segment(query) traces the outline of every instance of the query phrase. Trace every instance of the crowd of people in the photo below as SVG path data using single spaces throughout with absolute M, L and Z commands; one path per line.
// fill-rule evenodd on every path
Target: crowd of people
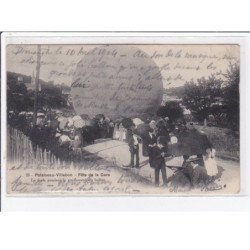
M 205 134 L 199 131 L 191 124 L 187 125 L 184 121 L 175 123 L 169 121 L 168 117 L 160 118 L 158 121 L 152 120 L 149 123 L 148 129 L 143 133 L 137 132 L 137 126 L 132 121 L 128 129 L 128 143 L 131 156 L 131 160 L 130 167 L 140 168 L 139 149 L 141 142 L 143 150 L 143 155 L 148 157 L 150 167 L 154 169 L 155 177 L 155 186 L 159 186 L 159 177 L 161 172 L 163 186 L 167 187 L 169 182 L 171 182 L 172 187 L 177 188 L 189 189 L 194 186 L 203 187 L 207 187 L 207 185 L 212 183 L 218 174 L 218 170 L 215 159 L 215 150 Z M 170 165 L 168 160 L 176 157 L 181 157 L 183 160 L 182 164 L 171 178 L 167 179 L 167 174 L 166 167 L 178 169 Z
M 149 120 L 143 121 L 138 118 L 131 119 L 129 118 L 112 120 L 102 114 L 97 115 L 91 119 L 86 115 L 81 116 L 56 110 L 51 110 L 48 112 L 38 112 L 34 121 L 34 112 L 22 112 L 16 113 L 12 111 L 8 111 L 8 123 L 13 127 L 21 131 L 30 138 L 35 152 L 37 146 L 50 151 L 61 160 L 73 162 L 81 160 L 83 147 L 94 143 L 98 139 L 111 139 L 123 141 L 128 143 L 131 158 L 130 163 L 130 168 L 140 168 L 139 148 L 142 144 L 142 151 L 143 155 L 148 157 L 150 167 L 154 169 L 155 175 L 155 185 L 159 186 L 159 177 L 161 172 L 163 185 L 166 186 L 168 182 L 165 159 L 182 156 L 184 160 L 181 169 L 178 174 L 182 174 L 182 180 L 188 180 L 191 184 L 200 180 L 209 172 L 205 170 L 204 154 L 212 165 L 211 160 L 214 154 L 212 146 L 205 135 L 201 134 L 199 131 L 183 122 L 171 122 L 168 117 L 162 117 L 155 120 Z M 210 171 L 211 176 L 217 175 L 217 171 Z M 192 158 L 194 154 L 196 158 Z
M 54 110 L 47 111 L 37 111 L 35 123 L 34 120 L 34 113 L 30 111 L 15 112 L 10 110 L 8 113 L 8 124 L 12 127 L 16 128 L 30 138 L 35 152 L 37 147 L 38 146 L 51 152 L 58 158 L 65 161 L 74 161 L 78 159 L 77 155 L 81 154 L 81 149 L 85 146 L 95 143 L 96 140 L 101 139 L 111 139 L 123 141 L 127 141 L 127 130 L 122 123 L 122 118 L 120 119 L 112 120 L 102 114 L 98 114 L 92 119 L 85 115 L 80 116 L 66 111 Z
M 35 123 L 34 120 L 34 112 L 22 112 L 16 113 L 12 111 L 8 111 L 8 124 L 13 127 L 21 131 L 30 138 L 35 152 L 37 146 L 50 151 L 57 157 L 66 161 L 75 161 L 76 152 L 81 152 L 81 148 L 89 144 L 93 144 L 96 139 L 105 138 L 112 138 L 114 130 L 114 123 L 108 118 L 103 115 L 99 115 L 92 119 L 86 116 L 83 117 L 75 115 L 71 113 L 63 112 L 59 110 L 51 110 L 47 112 L 42 111 L 37 113 Z

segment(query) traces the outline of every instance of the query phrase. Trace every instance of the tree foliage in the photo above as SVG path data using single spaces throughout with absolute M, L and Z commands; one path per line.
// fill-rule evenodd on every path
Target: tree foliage
M 240 129 L 239 128 L 240 110 L 239 91 L 240 73 L 240 69 L 238 64 L 231 64 L 230 63 L 229 68 L 224 76 L 225 76 L 226 80 L 226 85 L 224 89 L 224 101 L 226 109 L 227 119 L 230 127 L 236 130 Z
M 217 124 L 231 128 L 235 130 L 239 130 L 239 87 L 240 73 L 238 64 L 229 64 L 229 67 L 227 71 L 224 75 L 224 79 L 218 78 L 214 75 L 212 75 L 207 78 L 202 77 L 195 82 L 193 81 L 187 82 L 184 86 L 185 89 L 183 99 L 183 104 L 189 109 L 190 109 L 194 117 L 201 122 L 205 120 L 209 115 L 213 115 Z
M 166 102 L 164 106 L 162 106 L 158 109 L 157 114 L 158 116 L 163 118 L 168 117 L 171 122 L 173 122 L 179 119 L 182 119 L 183 117 L 183 110 L 180 106 L 178 102 L 174 101 L 168 101 L 170 102 Z
M 34 107 L 34 99 L 35 94 L 34 90 L 27 90 L 26 85 L 23 82 L 30 82 L 32 78 L 27 76 L 22 75 L 24 81 L 22 82 L 18 82 L 18 78 L 19 74 L 8 72 L 7 77 L 7 104 L 8 110 L 12 110 L 16 112 L 24 111 L 32 111 Z M 41 80 L 42 85 L 42 89 L 38 94 L 38 108 L 41 110 L 49 108 L 67 108 L 67 102 L 66 98 L 62 94 L 60 87 L 52 84 L 54 83 L 47 83 Z
M 183 103 L 187 108 L 191 110 L 196 119 L 201 122 L 208 117 L 209 114 L 211 114 L 212 105 L 218 101 L 218 100 L 222 95 L 222 87 L 223 81 L 221 78 L 217 78 L 213 75 L 212 75 L 207 78 L 207 79 L 203 77 L 199 79 L 198 78 L 196 84 L 193 80 L 185 84 L 185 91 L 183 99 Z

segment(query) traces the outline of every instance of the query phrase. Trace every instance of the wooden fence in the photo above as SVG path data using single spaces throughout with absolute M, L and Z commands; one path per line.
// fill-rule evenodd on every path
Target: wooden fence
M 47 165 L 60 165 L 63 163 L 60 160 L 55 157 L 56 156 L 51 153 L 52 152 L 45 149 L 44 150 L 38 146 L 34 147 L 32 144 L 31 140 L 24 134 L 20 131 L 9 126 L 8 128 L 7 139 L 7 151 L 8 161 L 20 163 L 24 164 Z

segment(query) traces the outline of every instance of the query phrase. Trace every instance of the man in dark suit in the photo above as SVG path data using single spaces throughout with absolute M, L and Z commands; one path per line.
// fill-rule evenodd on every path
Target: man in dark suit
M 135 168 L 139 168 L 139 146 L 140 138 L 133 133 L 133 131 L 135 127 L 135 125 L 132 125 L 131 127 L 127 129 L 127 139 L 130 152 L 131 156 L 131 162 L 130 160 L 131 168 L 137 167 Z M 134 157 L 136 161 L 136 165 L 134 167 Z
M 162 174 L 163 186 L 167 187 L 167 174 L 166 169 L 165 158 L 163 158 L 167 156 L 167 137 L 161 136 L 160 135 L 157 139 L 157 141 L 156 146 L 153 147 L 152 154 L 151 167 L 154 168 L 155 174 L 155 186 L 159 186 L 159 179 L 160 171 Z
M 155 147 L 156 146 L 157 138 L 155 134 L 153 129 L 151 128 L 150 128 L 148 133 L 146 135 L 144 139 L 144 143 L 146 146 L 147 152 L 148 154 L 150 167 L 152 167 L 152 157 L 153 147 Z

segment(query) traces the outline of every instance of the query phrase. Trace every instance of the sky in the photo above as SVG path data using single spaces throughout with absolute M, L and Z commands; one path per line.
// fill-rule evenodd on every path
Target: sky
M 54 81 L 55 84 L 66 84 L 70 86 L 78 63 L 85 58 L 90 56 L 111 62 L 115 57 L 120 56 L 119 61 L 115 60 L 118 66 L 131 64 L 135 61 L 141 60 L 142 64 L 146 61 L 152 61 L 158 68 L 162 75 L 164 88 L 175 87 L 182 86 L 186 81 L 195 80 L 201 77 L 207 77 L 212 74 L 218 74 L 225 73 L 228 67 L 229 63 L 237 63 L 240 59 L 240 47 L 236 45 L 182 45 L 165 44 L 165 45 L 121 45 L 113 47 L 109 46 L 106 51 L 98 50 L 99 45 L 41 45 L 41 61 L 40 78 L 46 81 Z M 19 73 L 32 76 L 36 72 L 37 56 L 37 45 L 7 45 L 7 51 L 6 62 L 8 71 Z M 130 46 L 137 48 L 139 53 L 135 54 L 129 53 Z M 103 67 L 99 70 L 105 70 Z

